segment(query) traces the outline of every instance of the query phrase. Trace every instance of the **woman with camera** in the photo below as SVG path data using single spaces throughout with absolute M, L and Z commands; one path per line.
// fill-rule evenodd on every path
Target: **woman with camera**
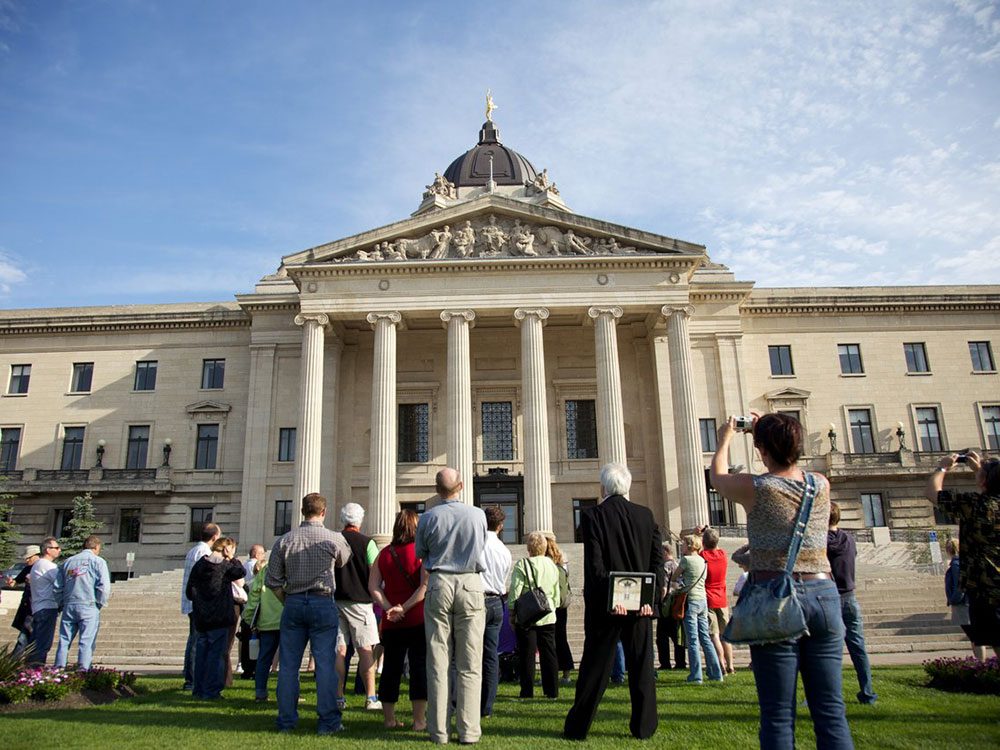
M 791 576 L 809 631 L 799 639 L 750 647 L 761 715 L 760 745 L 766 748 L 794 748 L 797 677 L 801 674 L 819 748 L 842 750 L 853 748 L 842 692 L 842 654 L 844 635 L 840 598 L 826 555 L 827 530 L 830 508 L 829 483 L 824 476 L 812 473 L 812 483 L 816 491 Z M 729 474 L 729 446 L 737 431 L 737 418 L 731 417 L 719 428 L 717 449 L 710 468 L 712 486 L 724 496 L 744 506 L 747 516 L 747 533 L 750 550 L 750 585 L 783 576 L 796 522 L 807 494 L 808 474 L 796 465 L 802 451 L 803 434 L 799 421 L 788 415 L 768 414 L 754 420 L 749 429 L 767 472 L 761 475 Z

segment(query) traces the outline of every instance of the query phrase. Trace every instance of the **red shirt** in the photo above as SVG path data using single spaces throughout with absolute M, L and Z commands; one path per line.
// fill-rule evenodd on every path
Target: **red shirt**
M 405 603 L 419 586 L 422 561 L 415 556 L 415 543 L 393 546 L 399 561 L 398 565 L 388 546 L 382 549 L 377 558 L 376 563 L 383 579 L 383 593 L 392 605 Z M 424 604 L 422 600 L 410 609 L 399 622 L 392 622 L 383 617 L 381 623 L 382 629 L 395 629 L 422 625 L 424 620 L 423 611 Z
M 717 548 L 712 550 L 703 550 L 699 553 L 707 563 L 707 569 L 705 585 L 707 602 L 707 606 L 711 609 L 726 608 L 728 605 L 726 579 L 728 562 L 726 552 L 722 549 Z

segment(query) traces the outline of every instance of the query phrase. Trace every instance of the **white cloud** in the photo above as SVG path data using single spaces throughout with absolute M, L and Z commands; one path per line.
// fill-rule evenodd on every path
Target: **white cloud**
M 27 274 L 20 268 L 16 259 L 4 251 L 0 250 L 0 293 L 7 294 L 11 292 L 13 286 L 27 281 Z

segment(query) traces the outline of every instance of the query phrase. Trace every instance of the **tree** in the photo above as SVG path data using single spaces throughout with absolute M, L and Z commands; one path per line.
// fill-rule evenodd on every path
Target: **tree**
M 81 496 L 75 497 L 71 520 L 66 524 L 67 536 L 59 539 L 62 550 L 62 557 L 65 558 L 76 554 L 84 549 L 84 544 L 87 538 L 102 528 L 103 523 L 96 518 L 92 495 L 88 492 Z
M 19 532 L 12 519 L 13 511 L 12 501 L 14 496 L 10 494 L 0 492 L 0 571 L 9 567 L 17 560 L 16 548 Z

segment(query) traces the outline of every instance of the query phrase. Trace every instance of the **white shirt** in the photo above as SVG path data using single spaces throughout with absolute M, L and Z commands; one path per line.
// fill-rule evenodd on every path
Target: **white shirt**
M 57 609 L 61 606 L 61 594 L 59 586 L 59 571 L 57 565 L 44 557 L 40 557 L 32 566 L 30 575 L 32 615 L 44 610 Z
M 745 572 L 740 575 L 735 584 L 733 592 L 734 596 L 739 597 L 745 585 L 747 578 L 747 573 Z
M 257 560 L 251 558 L 243 563 L 245 572 L 245 580 L 249 581 L 253 579 L 254 575 L 254 568 L 256 564 Z
M 486 594 L 506 594 L 508 589 L 507 583 L 512 567 L 512 556 L 510 551 L 498 537 L 496 532 L 488 531 L 485 548 L 480 559 L 484 569 L 480 574 Z
M 211 553 L 211 548 L 206 542 L 198 542 L 187 554 L 185 558 L 185 563 L 181 589 L 181 613 L 187 616 L 193 612 L 193 605 L 190 599 L 187 598 L 186 591 L 189 578 L 192 569 L 197 561 Z

